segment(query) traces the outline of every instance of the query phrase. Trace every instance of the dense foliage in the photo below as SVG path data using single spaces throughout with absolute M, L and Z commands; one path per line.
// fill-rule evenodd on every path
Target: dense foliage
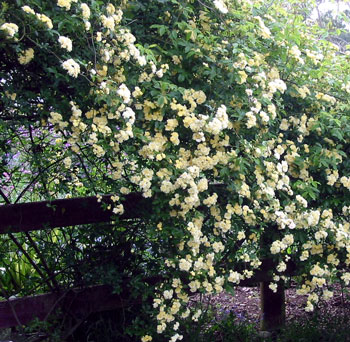
M 182 339 L 179 326 L 186 316 L 198 321 L 201 310 L 192 312 L 187 305 L 190 292 L 218 293 L 251 277 L 265 259 L 273 259 L 270 289 L 274 291 L 282 285 L 291 264 L 300 283 L 300 293 L 309 294 L 306 310 L 312 310 L 319 297 L 328 298 L 333 295 L 327 286 L 337 278 L 349 284 L 350 243 L 350 167 L 347 157 L 350 136 L 348 95 L 350 91 L 349 54 L 339 53 L 335 45 L 321 39 L 322 30 L 303 20 L 298 2 L 233 0 L 165 0 L 137 1 L 60 0 L 56 1 L 18 0 L 2 3 L 0 26 L 2 58 L 0 62 L 0 144 L 2 151 L 1 195 L 4 203 L 96 194 L 114 194 L 115 225 L 101 230 L 99 235 L 83 229 L 73 230 L 70 237 L 57 230 L 48 237 L 37 234 L 45 248 L 57 241 L 63 246 L 73 242 L 79 257 L 94 259 L 89 250 L 116 235 L 119 246 L 129 245 L 125 260 L 135 254 L 135 263 L 126 273 L 130 278 L 162 274 L 153 302 L 156 331 L 170 336 L 172 342 Z M 124 195 L 137 190 L 152 201 L 153 211 L 139 223 L 118 222 L 118 215 L 124 211 L 121 201 Z M 153 338 L 144 330 L 143 342 Z M 58 257 L 45 255 L 53 260 Z

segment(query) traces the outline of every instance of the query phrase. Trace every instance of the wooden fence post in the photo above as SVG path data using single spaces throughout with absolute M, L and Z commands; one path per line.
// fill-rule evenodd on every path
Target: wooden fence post
M 260 284 L 260 331 L 276 331 L 282 327 L 285 323 L 286 312 L 285 307 L 285 298 L 284 281 L 278 281 L 277 291 L 273 292 L 269 287 L 272 281 L 262 281 Z M 261 267 L 261 271 L 266 274 L 270 274 L 276 267 L 276 263 L 271 256 L 269 249 L 271 244 L 278 229 L 276 225 L 272 225 L 265 228 L 260 241 L 262 250 L 265 250 L 265 255 Z
M 260 308 L 261 312 L 260 329 L 263 331 L 275 331 L 281 328 L 285 323 L 285 319 L 286 315 L 285 310 L 285 292 L 284 288 L 283 283 L 279 283 L 276 292 L 273 292 L 269 287 L 270 282 L 260 282 Z

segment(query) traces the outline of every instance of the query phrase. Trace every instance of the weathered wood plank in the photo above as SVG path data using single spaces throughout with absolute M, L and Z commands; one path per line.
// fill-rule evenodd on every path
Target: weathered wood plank
M 50 201 L 33 202 L 29 203 L 12 204 L 0 206 L 0 234 L 8 233 L 25 232 L 33 230 L 47 229 L 52 228 L 111 221 L 113 214 L 111 210 L 103 210 L 101 203 L 111 204 L 112 203 L 110 194 L 102 197 L 102 203 L 98 202 L 96 196 L 88 197 L 65 199 L 61 199 Z M 151 201 L 144 199 L 140 193 L 132 193 L 127 195 L 125 200 L 122 202 L 125 210 L 123 215 L 121 215 L 121 219 L 139 218 L 151 210 Z
M 36 318 L 40 320 L 48 319 L 50 315 L 54 315 L 57 310 L 61 309 L 63 314 L 69 314 L 78 319 L 86 319 L 91 313 L 95 313 L 123 308 L 141 303 L 142 298 L 133 298 L 130 293 L 127 287 L 119 294 L 113 293 L 113 287 L 109 285 L 96 285 L 79 289 L 78 288 L 58 291 L 56 292 L 18 298 L 5 301 L 0 301 L 0 329 L 13 327 L 27 324 Z M 163 277 L 159 276 L 153 276 L 142 279 L 144 283 L 152 286 L 162 281 Z M 125 280 L 125 283 L 130 283 L 130 280 Z
M 26 325 L 36 318 L 43 321 L 56 313 L 58 309 L 62 309 L 63 313 L 68 313 L 79 319 L 84 319 L 92 313 L 113 310 L 136 304 L 141 302 L 142 298 L 132 299 L 125 291 L 121 294 L 113 294 L 113 288 L 108 285 L 99 285 L 81 289 L 73 289 L 62 291 L 15 299 L 4 301 L 0 301 L 0 329 L 13 327 L 21 325 Z M 237 286 L 255 286 L 261 279 L 261 273 L 258 276 L 251 279 L 247 279 Z M 147 284 L 153 285 L 162 280 L 162 276 L 144 279 Z M 189 292 L 189 296 L 194 294 Z
M 60 308 L 65 312 L 72 314 L 78 318 L 82 318 L 87 317 L 90 313 L 110 310 L 120 308 L 130 304 L 126 296 L 121 296 L 117 294 L 113 294 L 112 287 L 105 285 L 100 285 L 82 289 L 74 289 L 52 293 L 14 299 L 0 302 L 0 328 L 7 328 L 27 324 L 37 317 L 40 321 L 46 319 L 48 315 L 53 314 Z
M 112 195 L 103 195 L 101 203 L 97 201 L 97 196 L 63 199 L 48 201 L 13 204 L 8 204 L 0 206 L 0 234 L 23 232 L 45 229 L 86 224 L 107 222 L 111 221 L 113 215 L 112 211 L 103 209 L 100 203 L 112 204 L 111 199 Z M 128 219 L 141 218 L 147 216 L 152 210 L 152 199 L 143 197 L 141 193 L 134 192 L 127 195 L 122 203 L 124 207 L 124 214 L 120 216 L 120 219 Z M 211 184 L 209 187 L 214 191 L 225 188 L 225 184 Z

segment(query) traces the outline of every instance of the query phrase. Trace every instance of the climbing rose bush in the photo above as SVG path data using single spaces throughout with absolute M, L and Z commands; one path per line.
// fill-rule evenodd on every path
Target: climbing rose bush
M 142 341 L 149 341 L 163 333 L 173 342 L 182 339 L 181 322 L 188 317 L 197 322 L 202 312 L 188 306 L 190 293 L 219 293 L 253 277 L 266 259 L 274 262 L 268 273 L 271 290 L 275 292 L 293 268 L 295 279 L 300 283 L 299 293 L 308 295 L 306 310 L 311 311 L 320 299 L 329 299 L 333 294 L 327 288 L 335 279 L 350 283 L 349 202 L 350 175 L 347 157 L 349 145 L 349 54 L 339 52 L 336 46 L 319 39 L 320 29 L 304 22 L 298 3 L 226 0 L 179 1 L 175 0 L 127 1 L 62 0 L 48 2 L 39 0 L 18 1 L 4 5 L 0 25 L 0 47 L 5 57 L 1 64 L 1 118 L 10 115 L 14 123 L 31 121 L 48 138 L 42 154 L 48 165 L 49 195 L 55 197 L 73 197 L 81 195 L 113 194 L 114 205 L 107 208 L 116 214 L 116 226 L 123 211 L 122 199 L 130 192 L 139 192 L 151 201 L 153 210 L 144 219 L 151 223 L 145 233 L 150 252 L 157 256 L 156 267 L 163 279 L 157 285 L 153 301 L 155 328 L 144 327 Z M 46 198 L 38 178 L 33 188 L 42 198 Z M 85 169 L 69 180 L 65 175 L 73 169 Z M 0 123 L 6 129 L 7 120 Z

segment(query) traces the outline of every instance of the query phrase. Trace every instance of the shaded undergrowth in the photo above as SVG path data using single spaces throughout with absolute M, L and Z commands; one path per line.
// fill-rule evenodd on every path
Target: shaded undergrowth
M 346 314 L 339 314 L 335 316 L 330 313 L 324 312 L 316 312 L 311 316 L 307 316 L 300 318 L 296 321 L 288 322 L 286 326 L 277 333 L 269 334 L 262 334 L 258 331 L 254 322 L 244 321 L 241 320 L 232 312 L 221 320 L 214 323 L 197 339 L 194 338 L 190 341 L 205 342 L 346 342 L 350 341 L 350 315 Z
M 183 335 L 182 342 L 350 342 L 350 315 L 346 312 L 334 314 L 333 312 L 321 311 L 316 312 L 311 315 L 306 315 L 293 321 L 289 321 L 286 326 L 277 333 L 271 334 L 262 334 L 257 328 L 257 322 L 249 320 L 234 312 L 234 310 L 222 312 L 218 315 L 218 310 L 209 309 L 200 321 L 194 322 L 189 319 L 181 323 L 183 327 L 179 329 L 178 333 Z M 133 321 L 134 315 L 126 315 L 122 313 L 123 321 L 121 321 L 120 312 L 107 312 L 92 317 L 83 324 L 69 340 L 69 342 L 140 342 L 140 337 L 133 336 L 124 327 L 139 323 Z M 48 342 L 57 341 L 52 334 L 46 335 L 46 338 L 38 337 L 42 332 L 37 331 L 38 335 L 32 333 L 30 338 L 23 336 L 6 336 L 0 332 L 0 339 L 6 338 L 14 342 L 26 342 L 43 341 Z M 152 342 L 168 342 L 170 339 L 158 334 L 155 334 Z M 125 324 L 125 320 L 129 320 L 129 324 Z

